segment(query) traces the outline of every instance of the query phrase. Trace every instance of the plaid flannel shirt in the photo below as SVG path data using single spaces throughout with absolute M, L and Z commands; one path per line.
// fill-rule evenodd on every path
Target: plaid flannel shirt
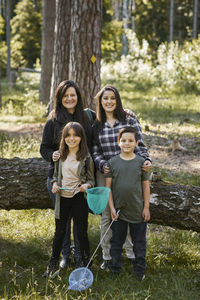
M 135 153 L 141 156 L 146 160 L 152 161 L 149 155 L 146 147 L 143 142 L 142 137 L 142 131 L 141 126 L 136 116 L 134 115 L 130 116 L 129 114 L 124 122 L 119 122 L 121 121 L 116 120 L 113 127 L 110 126 L 108 122 L 105 122 L 103 128 L 99 134 L 95 132 L 95 135 L 98 135 L 96 144 L 93 145 L 92 154 L 93 159 L 98 170 L 99 169 L 103 174 L 103 168 L 109 159 L 116 155 L 120 154 L 121 150 L 118 145 L 118 134 L 121 128 L 128 126 L 134 127 L 138 132 L 139 136 L 138 145 L 135 149 Z

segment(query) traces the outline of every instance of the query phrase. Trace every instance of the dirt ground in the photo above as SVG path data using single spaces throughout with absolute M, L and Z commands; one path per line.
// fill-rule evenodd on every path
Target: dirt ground
M 143 133 L 145 142 L 149 150 L 149 152 L 153 162 L 153 166 L 167 169 L 172 171 L 170 172 L 179 172 L 197 175 L 200 175 L 200 138 L 196 137 L 181 137 L 178 141 L 178 149 L 175 150 L 171 148 L 172 142 L 163 137 L 159 132 L 158 136 L 155 131 L 151 131 L 145 132 Z M 7 134 L 14 137 L 22 135 L 23 136 L 30 135 L 37 139 L 37 140 L 41 140 L 43 127 L 45 124 L 40 123 L 36 124 L 29 124 L 17 126 L 12 126 L 5 124 L 1 124 L 0 128 L 0 132 Z

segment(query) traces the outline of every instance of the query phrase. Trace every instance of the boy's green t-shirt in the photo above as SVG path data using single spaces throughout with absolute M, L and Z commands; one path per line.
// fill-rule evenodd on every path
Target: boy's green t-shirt
M 124 160 L 118 155 L 109 160 L 108 165 L 110 169 L 110 173 L 105 177 L 112 177 L 112 190 L 114 205 L 116 210 L 120 209 L 119 218 L 128 222 L 133 223 L 138 223 L 143 222 L 142 214 L 144 203 L 142 188 L 142 181 L 149 180 L 149 176 L 148 172 L 142 171 L 141 167 L 145 160 L 141 156 L 136 155 L 134 159 L 130 160 Z

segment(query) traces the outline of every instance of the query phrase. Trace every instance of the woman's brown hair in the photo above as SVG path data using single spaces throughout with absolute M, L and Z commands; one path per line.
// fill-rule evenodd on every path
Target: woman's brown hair
M 72 129 L 74 130 L 75 134 L 81 138 L 80 144 L 79 145 L 79 149 L 76 154 L 76 159 L 79 161 L 87 157 L 88 153 L 88 149 L 87 144 L 85 132 L 81 124 L 77 122 L 70 122 L 63 128 L 62 135 L 62 136 L 59 149 L 60 153 L 61 160 L 64 161 L 67 157 L 69 153 L 69 149 L 66 143 L 65 144 L 65 139 L 69 134 L 69 130 Z
M 70 80 L 66 80 L 61 82 L 58 86 L 56 90 L 54 102 L 54 108 L 53 117 L 55 117 L 58 121 L 63 123 L 65 124 L 71 121 L 70 115 L 67 110 L 62 104 L 62 99 L 65 94 L 66 90 L 71 87 L 75 89 L 77 96 L 77 104 L 75 108 L 74 114 L 74 119 L 78 121 L 82 125 L 84 125 L 87 120 L 83 111 L 83 103 L 80 91 L 77 85 L 74 81 Z
M 116 108 L 114 112 L 114 115 L 116 119 L 120 121 L 124 121 L 126 117 L 126 113 L 123 108 L 121 99 L 118 91 L 114 86 L 110 85 L 106 85 L 101 91 L 99 91 L 95 97 L 95 98 L 97 102 L 97 119 L 101 124 L 102 126 L 106 121 L 106 114 L 102 106 L 102 101 L 103 95 L 105 91 L 113 91 L 115 95 L 116 99 Z

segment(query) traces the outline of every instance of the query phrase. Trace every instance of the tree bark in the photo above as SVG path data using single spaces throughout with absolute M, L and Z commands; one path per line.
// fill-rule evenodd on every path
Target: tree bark
M 193 38 L 197 38 L 197 27 L 198 11 L 198 0 L 194 0 L 194 4 L 193 15 Z
M 101 49 L 101 44 L 102 0 L 93 0 L 89 1 L 85 0 L 73 0 L 72 3 L 71 18 L 70 55 L 70 59 L 69 78 L 75 81 L 79 86 L 84 104 L 85 107 L 95 108 L 95 105 L 93 101 L 94 97 L 100 88 L 100 71 Z M 96 61 L 90 61 L 93 56 L 96 58 Z
M 1 171 L 0 178 L 0 209 L 4 209 L 8 210 L 13 209 L 25 209 L 38 208 L 43 209 L 48 208 L 52 208 L 52 204 L 47 192 L 46 183 L 48 165 L 49 164 L 40 158 L 18 159 L 20 158 L 6 159 L 0 158 L 0 167 Z M 151 215 L 151 223 L 196 231 L 200 233 L 200 187 L 179 185 L 160 181 L 151 183 L 151 203 L 150 207 Z
M 41 63 L 41 73 L 40 84 L 39 93 L 40 91 L 39 99 L 42 103 L 47 104 L 49 103 L 50 97 L 51 82 L 52 70 L 53 57 L 54 41 L 54 29 L 55 25 L 56 7 L 56 0 L 44 0 L 43 5 L 43 19 L 42 36 L 42 40 Z
M 169 23 L 169 42 L 172 42 L 173 40 L 173 31 L 174 27 L 173 29 L 174 25 L 174 0 L 170 0 L 170 8 Z
M 69 71 L 70 49 L 70 43 L 71 35 L 70 37 L 71 21 L 71 0 L 56 0 L 56 15 L 55 26 L 54 51 L 52 71 L 51 85 L 50 96 L 50 100 L 48 110 L 49 112 L 53 109 L 55 93 L 56 89 L 58 85 L 61 81 L 69 79 Z
M 7 0 L 6 7 L 6 36 L 7 52 L 7 57 L 6 74 L 9 86 L 9 90 L 11 87 L 11 59 L 10 42 L 10 0 Z

